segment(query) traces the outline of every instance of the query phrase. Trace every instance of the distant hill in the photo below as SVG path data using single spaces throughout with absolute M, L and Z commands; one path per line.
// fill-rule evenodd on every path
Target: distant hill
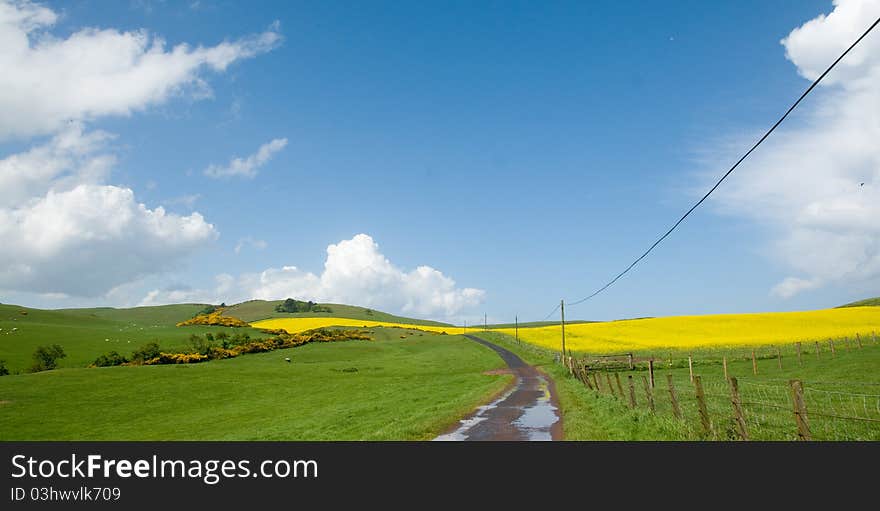
M 873 297 L 875 298 L 870 298 L 854 302 L 839 306 L 838 308 L 850 307 L 869 306 L 880 306 L 880 297 Z
M 519 328 L 525 328 L 549 326 L 555 326 L 560 324 L 559 319 L 551 321 L 543 321 L 521 322 L 518 323 Z M 486 328 L 493 329 L 515 328 L 516 324 L 514 323 L 506 323 L 502 324 L 488 324 Z M 566 320 L 566 325 L 585 323 L 592 323 L 597 321 L 581 320 Z M 468 325 L 469 329 L 472 327 L 477 330 L 484 328 L 482 323 Z
M 329 308 L 331 312 L 300 312 L 294 313 L 276 312 L 275 307 L 283 302 L 283 300 L 272 301 L 258 300 L 252 300 L 231 306 L 223 311 L 223 315 L 232 316 L 250 322 L 273 318 L 317 317 L 330 317 L 345 318 L 424 325 L 450 326 L 446 323 L 426 320 L 421 320 L 398 316 L 364 307 L 330 303 L 321 303 L 317 305 Z
M 83 317 L 100 318 L 115 321 L 143 323 L 148 322 L 159 324 L 172 325 L 190 318 L 205 308 L 208 304 L 171 304 L 173 305 L 148 306 L 129 308 L 113 308 L 109 307 L 89 308 L 59 309 L 52 312 Z
M 161 349 L 178 350 L 187 347 L 190 334 L 203 335 L 210 332 L 216 333 L 227 327 L 219 326 L 198 326 L 176 327 L 178 323 L 189 320 L 210 305 L 197 303 L 127 308 L 115 308 L 107 307 L 45 310 L 0 303 L 0 360 L 4 360 L 10 371 L 27 371 L 34 351 L 40 345 L 61 344 L 67 356 L 59 362 L 59 367 L 83 367 L 94 361 L 96 357 L 112 350 L 128 356 L 137 348 L 148 342 L 159 342 Z M 275 306 L 283 302 L 255 300 L 230 306 L 224 310 L 224 314 L 249 322 L 270 318 L 329 317 L 422 325 L 451 326 L 443 323 L 406 318 L 362 307 L 338 304 L 318 304 L 328 307 L 331 312 L 284 313 L 275 311 Z M 268 335 L 257 329 L 242 327 L 236 331 L 258 338 Z

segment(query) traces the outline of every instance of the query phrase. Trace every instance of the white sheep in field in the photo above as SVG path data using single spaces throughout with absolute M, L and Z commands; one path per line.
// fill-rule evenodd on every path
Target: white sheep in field
M 290 361 L 292 360 L 288 357 L 284 357 L 286 358 L 284 360 L 288 363 L 292 362 Z

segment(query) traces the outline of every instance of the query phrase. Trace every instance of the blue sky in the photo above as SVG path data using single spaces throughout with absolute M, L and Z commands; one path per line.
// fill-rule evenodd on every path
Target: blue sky
M 619 272 L 687 209 L 713 176 L 718 176 L 809 84 L 779 42 L 800 25 L 835 8 L 827 1 L 727 2 L 414 2 L 201 2 L 48 2 L 58 19 L 29 33 L 36 48 L 39 34 L 63 41 L 91 26 L 126 33 L 142 29 L 165 40 L 165 52 L 180 44 L 209 47 L 272 33 L 277 40 L 239 56 L 221 70 L 197 66 L 163 96 L 131 101 L 128 114 L 83 109 L 70 115 L 87 132 L 113 134 L 101 151 L 117 161 L 100 183 L 132 190 L 136 202 L 187 218 L 197 211 L 213 231 L 163 256 L 168 264 L 146 264 L 94 289 L 79 283 L 55 290 L 35 280 L 0 279 L 1 301 L 37 306 L 132 305 L 172 299 L 235 299 L 315 289 L 319 299 L 337 298 L 421 316 L 471 321 L 485 313 L 497 321 L 540 319 L 560 301 L 581 299 Z M 768 196 L 743 198 L 756 167 L 725 197 L 708 202 L 636 269 L 603 294 L 568 311 L 570 318 L 599 319 L 656 315 L 822 308 L 880 293 L 877 271 L 869 268 L 876 256 L 877 230 L 865 228 L 867 260 L 854 262 L 862 274 L 823 275 L 824 262 L 802 267 L 779 245 L 800 222 L 762 214 L 752 206 Z M 383 288 L 384 277 L 347 294 L 339 282 L 319 284 L 329 246 L 365 233 L 379 246 L 359 245 L 390 260 L 391 289 Z M 248 176 L 213 178 L 204 171 L 255 154 L 264 143 L 287 140 Z M 0 138 L 0 159 L 46 143 L 62 128 L 48 127 Z M 785 125 L 793 138 L 810 126 L 817 111 L 843 93 L 832 86 L 811 98 Z M 299 269 L 288 289 L 257 280 L 261 272 L 288 266 Z M 421 265 L 430 266 L 456 282 L 452 287 L 433 278 L 393 280 Z M 405 299 L 379 296 L 421 285 L 440 291 Z M 789 277 L 805 284 L 793 295 L 774 287 Z M 119 265 L 140 250 L 154 255 L 147 247 L 120 250 Z M 848 177 L 873 185 L 877 170 Z M 861 32 L 873 19 L 864 16 L 849 24 Z M 232 283 L 217 287 L 218 274 Z M 783 143 L 766 150 L 790 150 Z

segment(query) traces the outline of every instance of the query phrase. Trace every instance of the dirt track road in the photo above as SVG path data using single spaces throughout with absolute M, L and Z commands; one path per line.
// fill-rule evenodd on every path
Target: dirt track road
M 462 420 L 456 428 L 436 438 L 435 440 L 460 441 L 538 441 L 561 440 L 562 434 L 562 424 L 554 385 L 551 380 L 510 351 L 473 335 L 465 335 L 468 339 L 493 349 L 505 361 L 516 380 L 500 397 L 489 404 L 478 408 L 474 413 Z

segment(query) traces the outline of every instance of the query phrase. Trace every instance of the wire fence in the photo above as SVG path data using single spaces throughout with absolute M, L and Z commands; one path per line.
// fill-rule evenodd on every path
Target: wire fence
M 571 374 L 594 392 L 615 398 L 631 409 L 647 410 L 656 415 L 677 421 L 688 431 L 702 438 L 722 440 L 880 440 L 880 382 L 846 381 L 831 381 L 763 378 L 756 375 L 738 378 L 713 372 L 701 375 L 693 372 L 667 371 L 654 371 L 652 360 L 647 371 L 623 366 L 614 367 L 591 365 L 594 359 L 566 357 L 566 362 Z

